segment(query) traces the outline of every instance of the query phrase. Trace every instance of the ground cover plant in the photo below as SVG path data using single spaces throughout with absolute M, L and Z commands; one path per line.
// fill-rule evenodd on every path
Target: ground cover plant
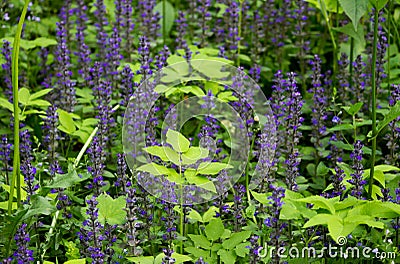
M 0 259 L 3 263 L 247 263 L 399 263 L 400 259 L 400 38 L 399 34 L 400 0 L 200 0 L 196 1 L 154 0 L 26 1 L 0 1 L 1 70 L 0 121 Z

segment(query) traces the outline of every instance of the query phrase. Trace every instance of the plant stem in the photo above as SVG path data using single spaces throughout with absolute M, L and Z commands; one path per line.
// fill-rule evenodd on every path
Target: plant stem
M 374 19 L 374 37 L 373 41 L 372 62 L 371 68 L 372 74 L 372 81 L 371 85 L 372 93 L 372 135 L 373 137 L 372 142 L 371 165 L 370 171 L 369 182 L 368 194 L 370 199 L 372 199 L 372 191 L 374 175 L 374 171 L 377 139 L 376 135 L 377 131 L 376 124 L 376 118 L 377 84 L 377 80 L 376 67 L 377 53 L 378 31 L 378 25 L 379 21 L 378 20 L 379 10 L 375 10 Z M 376 7 L 378 1 L 376 0 Z
M 241 39 L 242 17 L 242 13 L 243 1 L 245 0 L 239 0 L 240 3 L 239 8 L 239 13 L 238 30 L 238 43 L 237 60 L 237 66 L 240 66 L 240 47 Z
M 20 158 L 19 135 L 19 117 L 18 92 L 18 61 L 20 45 L 20 41 L 22 30 L 23 25 L 28 8 L 29 0 L 25 0 L 25 2 L 21 16 L 17 27 L 17 31 L 14 40 L 12 55 L 12 73 L 13 95 L 14 117 L 14 146 L 13 169 L 10 190 L 10 194 L 8 204 L 8 213 L 10 216 L 12 212 L 12 208 L 14 193 L 15 183 L 16 181 L 17 195 L 17 206 L 19 206 L 21 201 L 21 193 L 20 170 Z
M 166 23 L 165 25 L 166 21 L 166 0 L 163 0 L 162 4 L 163 12 L 163 18 L 162 16 L 163 22 L 162 28 L 163 34 L 163 43 L 165 46 L 166 42 Z

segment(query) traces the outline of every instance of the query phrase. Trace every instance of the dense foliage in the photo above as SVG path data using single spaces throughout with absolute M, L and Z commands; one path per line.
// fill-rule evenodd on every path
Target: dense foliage
M 5 263 L 293 263 L 301 261 L 317 263 L 400 263 L 400 34 L 400 0 L 190 0 L 124 0 L 28 1 L 18 0 L 0 2 L 1 73 L 0 122 L 0 259 Z

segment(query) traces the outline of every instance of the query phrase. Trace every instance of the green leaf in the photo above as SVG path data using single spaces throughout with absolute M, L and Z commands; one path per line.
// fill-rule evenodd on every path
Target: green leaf
M 354 128 L 355 127 L 351 124 L 341 124 L 337 125 L 333 127 L 328 129 L 331 132 L 338 131 L 353 130 Z
M 325 176 L 329 171 L 329 169 L 322 161 L 318 164 L 317 169 L 317 176 Z
M 190 165 L 195 163 L 199 160 L 208 157 L 209 153 L 209 150 L 205 148 L 197 147 L 190 147 L 186 152 L 182 154 L 182 164 L 185 165 Z
M 188 234 L 189 238 L 193 241 L 196 247 L 200 247 L 204 249 L 211 249 L 211 242 L 203 235 L 198 235 Z
M 333 201 L 317 195 L 318 196 L 310 196 L 305 198 L 299 199 L 296 201 L 303 202 L 314 204 L 314 206 L 315 206 L 329 210 L 332 213 L 330 214 L 335 214 L 335 209 L 333 205 Z
M 156 176 L 159 175 L 167 175 L 170 173 L 168 169 L 168 168 L 165 167 L 161 165 L 154 163 L 148 163 L 150 164 L 145 164 L 136 169 L 136 170 L 147 172 L 152 174 Z
M 342 107 L 349 115 L 354 116 L 357 114 L 363 105 L 363 104 L 364 103 L 361 102 L 357 103 L 353 105 L 348 108 L 346 107 Z
M 20 89 L 18 95 L 19 99 L 19 103 L 23 104 L 24 105 L 28 105 L 30 100 L 30 93 L 28 89 L 24 87 Z
M 339 0 L 339 2 L 342 7 L 344 11 L 351 20 L 355 30 L 357 30 L 359 21 L 362 16 L 366 13 L 368 6 L 368 0 Z
M 231 74 L 228 72 L 222 71 L 222 68 L 218 68 L 215 66 L 221 66 L 221 63 L 216 63 L 217 60 L 215 58 L 204 55 L 201 59 L 202 60 L 192 60 L 192 65 L 194 69 L 208 77 L 212 79 L 220 79 L 228 77 Z
M 161 16 L 161 18 L 159 22 L 161 27 L 161 32 L 163 35 L 163 28 L 164 18 L 165 20 L 165 30 L 167 35 L 162 37 L 167 38 L 175 20 L 175 10 L 171 3 L 167 1 L 163 0 L 165 1 L 160 2 L 154 7 L 153 12 L 158 12 Z M 164 15 L 163 8 L 163 3 L 165 3 L 165 13 Z
M 250 243 L 251 242 L 245 242 L 247 243 L 242 243 L 236 246 L 235 251 L 236 255 L 240 257 L 244 257 L 249 254 L 250 248 L 249 249 Z
M 124 196 L 120 196 L 115 199 L 106 194 L 101 194 L 97 199 L 98 202 L 97 207 L 99 209 L 98 214 L 98 218 L 100 223 L 104 224 L 106 222 L 111 225 L 121 225 L 125 223 L 126 219 L 126 213 L 125 209 L 126 205 L 126 201 Z
M 370 3 L 379 11 L 383 8 L 384 8 L 388 1 L 389 0 L 369 0 Z
M 28 211 L 24 216 L 22 219 L 23 220 L 27 219 L 32 216 L 43 214 L 44 215 L 49 215 L 57 210 L 55 206 L 51 204 L 48 198 L 40 196 L 41 195 L 35 195 L 31 196 L 31 205 Z
M 31 96 L 30 94 L 30 99 L 33 100 L 37 99 L 47 94 L 51 91 L 53 90 L 50 88 L 48 89 L 43 89 L 37 92 L 32 94 Z
M 197 171 L 198 174 L 211 175 L 215 175 L 219 173 L 221 171 L 225 169 L 233 168 L 234 167 L 229 164 L 217 162 L 213 162 L 207 163 L 209 162 L 203 162 L 205 163 L 200 163 L 198 168 Z
M 234 233 L 233 233 L 229 239 L 225 240 L 222 244 L 223 248 L 227 249 L 229 250 L 234 248 L 239 244 L 243 242 L 249 238 L 251 234 L 251 231 L 240 231 L 242 232 Z
M 208 222 L 215 218 L 216 212 L 220 211 L 219 210 L 217 207 L 213 206 L 211 206 L 203 215 L 203 222 Z
M 171 257 L 175 259 L 175 263 L 178 264 L 183 263 L 188 261 L 192 261 L 192 258 L 186 255 L 179 254 L 175 252 L 173 252 L 171 256 Z
M 63 131 L 68 134 L 71 134 L 75 132 L 76 130 L 76 128 L 71 114 L 61 109 L 57 109 L 58 114 L 59 116 L 59 120 L 60 124 L 59 129 Z
M 376 135 L 371 135 L 374 137 L 378 136 L 378 135 L 382 129 L 388 125 L 389 123 L 395 119 L 400 116 L 400 101 L 397 101 L 395 105 L 392 107 L 391 107 L 389 112 L 385 115 L 384 120 L 380 121 L 378 124 L 376 129 L 377 131 Z
M 84 264 L 86 263 L 86 259 L 73 259 L 75 260 L 70 260 L 63 263 L 65 264 Z
M 33 106 L 46 107 L 51 105 L 51 103 L 45 100 L 39 99 L 35 100 L 31 100 L 28 104 L 29 106 Z
M 70 166 L 67 174 L 56 174 L 52 181 L 48 184 L 50 185 L 45 186 L 45 188 L 68 188 L 78 183 L 87 179 L 88 178 L 83 177 L 79 177 L 76 171 L 73 167 L 74 166 Z
M 218 240 L 220 237 L 224 232 L 224 226 L 221 219 L 219 218 L 212 218 L 205 228 L 205 232 L 208 239 L 214 241 Z
M 349 36 L 355 40 L 355 42 L 359 43 L 363 48 L 365 45 L 364 29 L 362 24 L 359 24 L 357 30 L 355 30 L 353 25 L 349 23 L 342 27 L 336 28 L 334 28 L 334 30 L 345 34 Z
M 0 97 L 0 106 L 5 108 L 12 112 L 13 113 L 14 111 L 13 104 L 8 101 L 4 98 Z
M 151 146 L 149 147 L 144 148 L 144 149 L 146 152 L 152 155 L 160 157 L 163 161 L 170 161 L 177 165 L 180 165 L 180 161 L 179 154 L 173 150 L 169 147 L 159 146 Z
M 252 191 L 251 192 L 252 196 L 253 194 L 254 199 L 261 203 L 261 204 L 265 205 L 269 205 L 270 201 L 268 198 L 269 195 L 266 193 L 259 193 Z
M 196 175 L 190 174 L 186 175 L 185 173 L 186 180 L 191 184 L 193 184 L 199 187 L 204 189 L 215 193 L 217 192 L 215 187 L 214 183 L 207 178 L 203 176 Z
M 219 249 L 217 253 L 220 257 L 223 264 L 224 263 L 231 264 L 236 262 L 236 256 L 234 252 L 235 251 L 228 251 L 223 249 Z
M 57 41 L 56 40 L 43 37 L 39 37 L 32 41 L 31 42 L 33 45 L 41 47 L 46 47 L 50 46 L 57 45 Z
M 167 137 L 166 141 L 172 146 L 175 151 L 180 152 L 184 152 L 188 151 L 190 144 L 189 140 L 185 138 L 182 134 L 177 131 L 169 129 L 166 135 Z
M 200 87 L 196 86 L 184 86 L 186 87 L 181 87 L 177 89 L 182 92 L 188 94 L 186 93 L 191 93 L 199 97 L 205 96 L 205 94 L 204 92 Z
M 187 216 L 188 219 L 197 221 L 199 222 L 203 222 L 203 220 L 200 214 L 198 213 L 200 212 L 198 212 L 192 208 Z
M 154 264 L 154 257 L 152 256 L 141 256 L 139 257 L 127 257 L 128 260 L 138 264 Z

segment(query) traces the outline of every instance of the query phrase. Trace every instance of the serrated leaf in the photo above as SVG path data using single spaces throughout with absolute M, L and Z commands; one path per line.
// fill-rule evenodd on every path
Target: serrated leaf
M 70 167 L 67 174 L 60 174 L 56 173 L 56 174 L 52 181 L 46 186 L 43 187 L 46 188 L 68 188 L 80 182 L 85 180 L 87 178 L 81 177 L 79 177 L 76 171 L 76 170 L 71 167 Z
M 229 239 L 225 240 L 222 244 L 223 248 L 228 249 L 230 249 L 229 250 L 234 248 L 239 244 L 243 242 L 249 238 L 251 234 L 251 231 L 240 231 L 242 232 L 234 233 L 233 233 Z
M 210 249 L 211 247 L 211 242 L 203 235 L 198 235 L 188 234 L 189 238 L 193 241 L 196 247 L 200 247 L 204 249 Z
M 200 213 L 193 209 L 192 208 L 187 216 L 187 218 L 193 220 L 201 222 L 203 222 L 202 215 L 201 217 Z
M 166 134 L 167 140 L 166 138 L 167 143 L 171 145 L 175 151 L 180 152 L 184 152 L 188 151 L 190 144 L 189 140 L 185 138 L 182 134 L 177 131 L 169 129 Z
M 33 106 L 46 107 L 51 105 L 51 103 L 45 100 L 39 99 L 35 99 L 37 100 L 30 100 L 28 104 L 29 106 Z
M 185 177 L 188 182 L 188 183 L 193 184 L 199 187 L 204 189 L 215 193 L 217 192 L 215 187 L 214 183 L 207 178 L 203 176 L 196 175 L 190 174 L 186 175 L 185 173 Z
M 208 239 L 214 241 L 218 239 L 224 232 L 224 226 L 221 219 L 219 218 L 214 218 L 210 220 L 210 222 L 206 225 L 205 230 L 205 232 Z
M 30 197 L 30 201 L 31 205 L 29 208 L 28 212 L 26 213 L 22 219 L 23 220 L 24 220 L 32 216 L 37 215 L 43 214 L 44 215 L 49 215 L 57 210 L 55 206 L 50 203 L 49 198 L 43 197 L 39 195 L 34 195 Z
M 75 260 L 70 260 L 63 263 L 65 264 L 84 264 L 86 263 L 86 259 L 73 259 Z
M 97 198 L 98 204 L 97 203 L 98 213 L 98 218 L 100 223 L 105 224 L 106 222 L 111 225 L 121 225 L 125 223 L 126 219 L 126 213 L 125 209 L 126 205 L 126 201 L 124 196 L 120 196 L 115 199 L 106 194 L 102 194 Z
M 221 250 L 218 250 L 217 254 L 220 256 L 222 263 L 226 263 L 228 264 L 235 263 L 236 261 L 236 256 L 234 252 L 232 251 L 228 251 L 223 249 L 219 249 Z

